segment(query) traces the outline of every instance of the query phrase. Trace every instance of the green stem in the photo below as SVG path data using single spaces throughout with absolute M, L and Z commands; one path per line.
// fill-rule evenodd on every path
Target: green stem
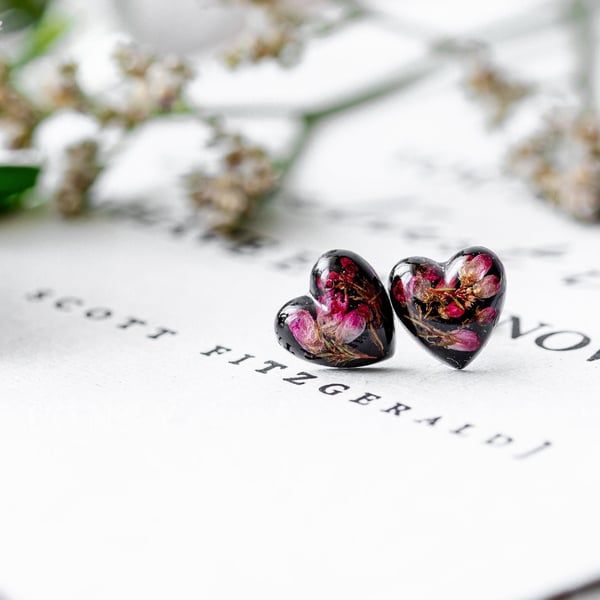
M 316 36 L 327 36 L 357 21 L 360 21 L 373 15 L 371 11 L 357 2 L 349 1 L 344 3 L 346 6 L 344 15 L 338 20 L 331 23 L 326 23 L 315 28 L 312 33 Z
M 67 34 L 71 26 L 71 20 L 60 14 L 47 13 L 41 20 L 31 27 L 31 30 L 27 36 L 25 45 L 18 59 L 11 64 L 11 70 L 17 70 L 23 67 L 32 61 L 44 55 Z
M 250 114 L 272 114 L 275 110 L 280 115 L 295 116 L 302 124 L 302 129 L 288 157 L 281 163 L 282 181 L 288 178 L 291 171 L 304 152 L 318 125 L 328 119 L 385 98 L 417 83 L 436 72 L 446 59 L 453 56 L 453 53 L 441 52 L 439 44 L 434 41 L 431 45 L 431 52 L 410 66 L 383 80 L 355 93 L 347 98 L 333 102 L 325 107 L 295 115 L 293 109 L 277 107 L 232 107 L 223 111 L 227 113 Z M 484 36 L 497 41 L 521 37 L 539 29 L 559 21 L 560 15 L 552 13 L 541 19 L 537 14 L 531 19 L 529 14 L 516 19 L 512 17 L 484 32 Z M 358 3 L 355 18 L 369 18 L 376 16 L 367 9 L 362 9 Z M 586 0 L 574 0 L 582 3 Z
M 435 71 L 440 61 L 428 56 L 407 69 L 405 69 L 381 82 L 376 83 L 367 89 L 358 91 L 356 94 L 318 110 L 305 113 L 303 118 L 313 124 L 360 107 L 389 96 L 420 81 Z
M 283 186 L 285 182 L 289 177 L 294 167 L 304 152 L 312 138 L 316 124 L 316 122 L 312 121 L 305 115 L 300 117 L 300 131 L 286 159 L 282 161 L 278 164 L 280 175 L 280 186 Z
M 439 61 L 434 58 L 429 57 L 424 60 L 388 79 L 358 92 L 342 101 L 334 102 L 323 108 L 301 114 L 298 118 L 301 125 L 301 129 L 288 156 L 279 165 L 281 176 L 281 186 L 288 179 L 293 169 L 305 151 L 317 128 L 324 121 L 335 116 L 384 98 L 411 85 L 433 73 Z

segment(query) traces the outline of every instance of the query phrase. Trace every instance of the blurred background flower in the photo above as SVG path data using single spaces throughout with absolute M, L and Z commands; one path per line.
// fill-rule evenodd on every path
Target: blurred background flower
M 266 200 L 303 192 L 304 182 L 293 181 L 294 170 L 314 141 L 335 118 L 399 95 L 446 66 L 458 66 L 466 96 L 481 109 L 489 126 L 497 130 L 494 143 L 503 138 L 511 172 L 522 178 L 536 195 L 579 220 L 596 221 L 600 216 L 600 185 L 596 143 L 595 80 L 595 4 L 588 0 L 568 0 L 492 3 L 483 9 L 476 1 L 460 0 L 450 8 L 440 0 L 429 0 L 417 6 L 389 0 L 176 0 L 167 3 L 144 0 L 99 0 L 93 4 L 72 0 L 0 0 L 0 15 L 4 25 L 0 40 L 0 139 L 6 150 L 0 177 L 10 177 L 14 189 L 15 162 L 29 162 L 29 169 L 43 170 L 33 202 L 10 200 L 11 209 L 37 205 L 52 197 L 60 213 L 72 217 L 94 207 L 94 197 L 146 196 L 149 203 L 159 196 L 195 208 L 208 228 L 227 234 L 235 233 L 259 213 Z M 496 60 L 507 40 L 533 39 L 542 31 L 569 36 L 570 71 L 560 83 L 514 59 Z M 367 172 L 372 194 L 395 176 L 376 167 Z M 143 181 L 121 175 L 134 163 Z M 358 172 L 347 165 L 349 190 L 359 190 L 351 181 Z M 426 148 L 430 125 L 423 122 L 421 138 Z M 368 154 L 366 137 L 353 144 Z M 330 177 L 345 161 L 332 155 L 335 164 Z M 548 116 L 558 110 L 564 115 L 559 123 Z M 32 178 L 22 178 L 23 189 L 32 185 Z M 117 190 L 115 172 L 126 185 Z M 38 155 L 16 153 L 34 148 Z

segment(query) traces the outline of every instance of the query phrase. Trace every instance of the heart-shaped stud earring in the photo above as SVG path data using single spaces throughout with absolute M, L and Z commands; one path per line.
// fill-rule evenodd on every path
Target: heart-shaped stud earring
M 397 263 L 390 274 L 390 295 L 395 312 L 406 327 L 434 356 L 455 368 L 462 369 L 482 350 L 499 318 L 504 299 L 506 285 L 504 268 L 498 257 L 491 251 L 483 247 L 470 247 L 459 252 L 445 263 L 439 263 L 423 257 L 411 257 Z
M 353 252 L 342 250 L 331 250 L 320 257 L 311 271 L 310 295 L 300 296 L 286 303 L 276 315 L 275 330 L 279 343 L 287 350 L 296 356 L 323 365 L 343 368 L 364 366 L 378 362 L 392 355 L 394 350 L 394 324 L 393 311 L 384 287 L 374 270 L 366 261 Z

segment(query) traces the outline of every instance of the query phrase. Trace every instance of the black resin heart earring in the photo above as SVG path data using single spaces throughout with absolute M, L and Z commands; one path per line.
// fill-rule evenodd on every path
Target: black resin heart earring
M 331 250 L 320 257 L 311 271 L 310 294 L 298 297 L 288 302 L 278 311 L 275 322 L 275 330 L 279 344 L 296 356 L 323 365 L 347 368 L 372 364 L 390 357 L 394 351 L 394 322 L 393 311 L 384 287 L 374 270 L 365 260 L 353 252 L 342 250 Z
M 482 349 L 498 320 L 503 305 L 506 286 L 505 270 L 500 260 L 491 250 L 481 247 L 471 247 L 460 251 L 445 263 L 439 263 L 423 257 L 410 257 L 397 263 L 390 274 L 389 289 L 393 308 L 405 327 L 436 357 L 454 368 L 461 369 L 471 362 Z

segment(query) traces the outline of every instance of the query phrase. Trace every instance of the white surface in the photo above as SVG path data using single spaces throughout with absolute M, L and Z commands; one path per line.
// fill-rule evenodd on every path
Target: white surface
M 447 72 L 411 92 L 327 123 L 320 131 L 289 185 L 312 205 L 294 206 L 283 197 L 259 226 L 272 242 L 258 251 L 214 240 L 199 241 L 196 228 L 173 233 L 183 211 L 153 176 L 145 183 L 149 206 L 161 201 L 165 210 L 135 219 L 111 217 L 106 202 L 115 200 L 114 183 L 98 195 L 106 210 L 82 223 L 61 223 L 41 213 L 0 221 L 0 482 L 0 591 L 11 600 L 251 599 L 438 600 L 534 600 L 600 576 L 598 440 L 600 361 L 587 361 L 600 348 L 599 277 L 582 274 L 597 270 L 598 229 L 578 225 L 538 203 L 523 188 L 498 176 L 498 164 L 510 133 L 489 135 L 482 128 L 483 119 L 457 90 L 455 73 Z M 520 317 L 524 335 L 512 340 L 508 324 L 500 326 L 483 354 L 464 372 L 453 372 L 429 357 L 398 327 L 397 355 L 376 368 L 338 372 L 301 362 L 277 346 L 271 325 L 277 308 L 290 298 L 306 291 L 310 265 L 323 250 L 346 246 L 366 257 L 385 278 L 395 262 L 411 254 L 443 259 L 471 242 L 486 244 L 505 260 L 509 286 L 505 315 Z M 539 334 L 564 331 L 582 332 L 591 340 L 584 349 L 560 352 L 535 345 Z M 579 333 L 549 337 L 547 347 L 562 348 L 581 339 Z M 299 387 L 282 379 L 305 370 L 319 377 Z M 335 397 L 318 392 L 320 385 L 338 382 L 351 388 Z M 349 401 L 366 392 L 382 396 L 366 407 Z M 154 142 L 144 147 L 151 165 L 165 148 Z M 93 321 L 84 314 L 94 308 L 112 311 L 105 320 Z M 384 411 L 400 401 L 412 408 L 398 417 Z M 222 356 L 201 355 L 219 344 L 232 349 Z M 43 288 L 53 293 L 37 303 L 26 296 Z M 514 440 L 502 446 L 485 443 L 499 433 Z M 81 306 L 55 307 L 65 297 L 81 299 Z M 553 445 L 525 459 L 517 458 L 547 441 Z M 258 373 L 270 359 L 288 368 Z M 149 340 L 159 326 L 178 333 Z M 148 324 L 119 329 L 130 316 Z M 255 357 L 237 365 L 229 364 L 247 353 Z M 467 423 L 473 425 L 461 436 L 451 433 Z M 144 195 L 143 176 L 135 192 Z M 442 417 L 434 426 L 421 420 Z

